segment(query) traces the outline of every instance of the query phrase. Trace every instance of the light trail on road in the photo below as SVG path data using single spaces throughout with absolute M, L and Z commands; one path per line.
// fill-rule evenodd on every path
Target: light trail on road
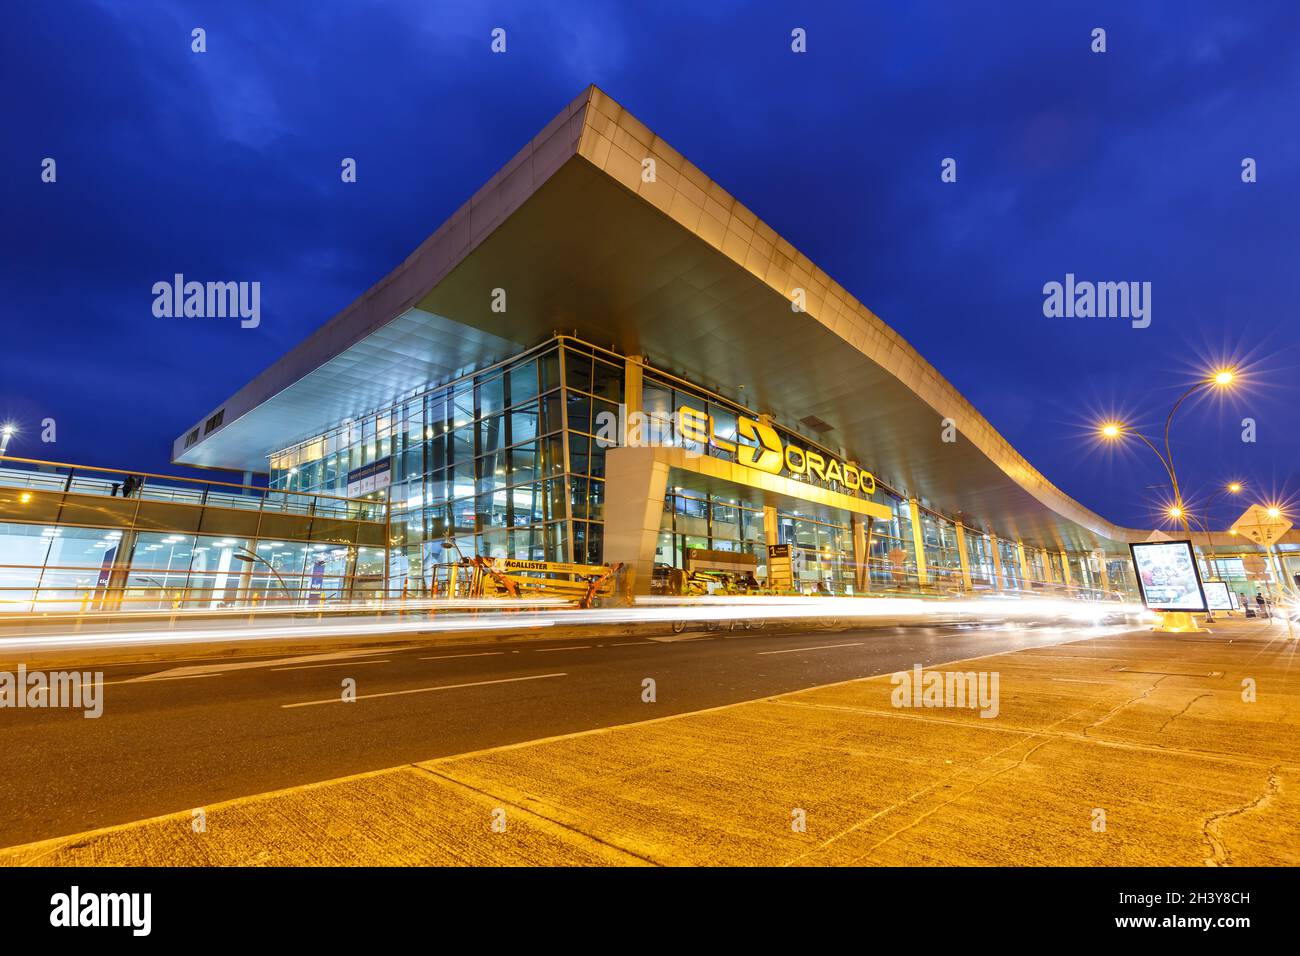
M 82 632 L 54 629 L 41 633 L 0 634 L 0 655 L 18 655 L 35 651 L 103 650 L 210 643 L 239 645 L 300 639 L 324 642 L 359 638 L 428 637 L 486 631 L 520 632 L 558 627 L 592 628 L 641 624 L 714 625 L 733 622 L 749 626 L 786 622 L 867 623 L 907 625 L 932 624 L 987 625 L 1009 623 L 1059 623 L 1095 625 L 1122 617 L 1141 617 L 1148 613 L 1137 604 L 1102 604 L 1043 598 L 994 598 L 933 601 L 916 598 L 703 596 L 689 599 L 642 598 L 633 606 L 582 610 L 550 601 L 426 601 L 418 611 L 411 603 L 362 616 L 343 610 L 334 613 L 310 612 L 311 620 L 262 619 L 216 622 L 179 617 L 170 627 L 128 627 Z

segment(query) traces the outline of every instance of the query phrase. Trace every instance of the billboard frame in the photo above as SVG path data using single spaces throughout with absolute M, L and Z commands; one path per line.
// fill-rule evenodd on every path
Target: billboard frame
M 1165 613 L 1209 613 L 1208 601 L 1192 541 L 1188 539 L 1176 539 L 1172 540 L 1129 543 L 1130 555 L 1143 605 L 1149 610 Z M 1182 545 L 1186 547 L 1194 575 L 1200 600 L 1200 608 L 1154 606 L 1148 598 L 1138 562 L 1138 548 L 1161 547 L 1170 545 Z
M 1202 582 L 1202 589 L 1212 585 L 1220 585 L 1224 588 L 1224 592 L 1228 598 L 1228 605 L 1225 607 L 1212 607 L 1211 610 L 1217 612 L 1223 611 L 1228 612 L 1238 609 L 1236 597 L 1227 582 L 1220 579 L 1210 579 Z M 1205 591 L 1207 603 L 1209 606 L 1209 592 Z

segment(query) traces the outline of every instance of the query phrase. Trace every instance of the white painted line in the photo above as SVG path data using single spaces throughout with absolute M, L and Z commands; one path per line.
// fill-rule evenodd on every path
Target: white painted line
M 861 646 L 862 642 L 856 642 L 833 645 L 826 645 L 761 652 L 757 652 L 759 656 L 793 653 L 799 653 L 809 651 L 847 647 Z
M 587 649 L 591 649 L 593 645 L 583 645 L 581 646 L 570 646 L 550 648 L 540 648 L 532 649 L 536 652 L 571 651 L 569 650 Z
M 129 682 L 144 682 L 194 676 L 206 676 L 229 671 L 262 668 L 272 669 L 279 665 L 290 665 L 321 661 L 333 661 L 363 657 L 371 657 L 375 654 L 402 650 L 402 647 L 389 647 L 350 649 L 334 652 L 252 661 L 217 662 L 187 667 L 174 668 L 129 679 Z
M 379 660 L 350 661 L 325 664 L 303 665 L 279 668 L 271 668 L 272 672 L 297 671 L 297 670 L 327 668 L 334 667 L 348 667 L 373 664 L 379 664 L 392 662 L 389 660 Z
M 420 657 L 419 660 L 436 660 L 488 656 L 501 655 L 505 654 L 505 651 L 495 651 L 493 652 L 480 652 L 464 654 L 429 656 Z
M 612 647 L 633 646 L 647 646 L 654 642 L 648 641 L 638 641 L 636 642 L 631 642 L 613 643 L 608 646 Z
M 214 673 L 205 673 L 203 674 L 188 674 L 172 676 L 152 678 L 147 683 L 152 683 L 176 681 L 182 680 L 221 676 L 220 674 Z M 145 683 L 140 677 L 112 681 L 104 681 L 103 686 L 130 684 L 140 684 Z
M 355 700 L 379 698 L 431 692 L 534 680 L 568 676 L 565 672 L 548 674 L 448 685 L 412 689 L 363 695 L 359 695 Z M 332 698 L 281 705 L 281 710 L 323 704 L 343 703 L 341 696 Z
M 1104 681 L 1081 679 L 1076 679 L 1053 677 L 1052 681 L 1087 684 L 1106 685 L 1112 685 L 1117 682 L 1111 681 Z

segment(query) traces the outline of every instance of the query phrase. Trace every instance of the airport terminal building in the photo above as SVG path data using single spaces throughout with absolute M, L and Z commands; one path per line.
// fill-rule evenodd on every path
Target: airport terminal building
M 1074 501 L 1037 471 L 894 330 L 613 100 L 594 87 L 583 92 L 393 272 L 177 438 L 171 456 L 179 464 L 246 472 L 244 485 L 144 475 L 127 497 L 123 476 L 103 469 L 9 458 L 0 463 L 0 613 L 311 605 L 446 594 L 453 562 L 469 555 L 573 564 L 621 563 L 630 590 L 648 594 L 695 571 L 744 574 L 781 591 L 844 594 L 1063 594 L 1090 599 L 1137 597 L 1128 545 L 1163 533 L 1118 527 Z M 1251 595 L 1276 572 L 1241 538 L 1219 532 L 1195 543 L 1213 554 L 1205 573 Z M 1300 571 L 1300 539 L 1293 530 L 1282 543 L 1288 574 Z
M 390 275 L 175 440 L 176 463 L 267 473 L 273 489 L 391 499 L 390 588 L 428 589 L 448 538 L 466 554 L 581 563 L 625 562 L 640 593 L 662 569 L 745 555 L 763 577 L 770 546 L 788 545 L 795 586 L 806 591 L 858 594 L 907 582 L 925 591 L 1036 590 L 1133 593 L 1127 543 L 1151 535 L 1115 526 L 1069 498 L 1032 467 L 901 337 L 729 194 L 594 86 L 582 93 Z

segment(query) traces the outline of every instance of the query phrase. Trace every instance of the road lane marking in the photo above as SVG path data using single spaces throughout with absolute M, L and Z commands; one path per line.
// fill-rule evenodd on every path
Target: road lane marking
M 569 650 L 586 649 L 591 649 L 593 645 L 583 645 L 581 646 L 571 646 L 548 648 L 540 648 L 532 649 L 536 652 L 569 651 Z
M 1103 681 L 1083 679 L 1079 679 L 1052 677 L 1051 681 L 1102 685 L 1112 685 L 1118 683 L 1114 681 Z
M 649 641 L 637 641 L 633 642 L 613 643 L 608 646 L 612 647 L 633 646 L 641 646 L 653 643 Z
M 335 663 L 304 665 L 276 668 L 270 669 L 274 672 L 294 671 L 308 669 L 314 669 L 336 667 L 349 667 L 362 665 L 391 663 L 389 659 L 382 660 L 348 661 Z
M 153 678 L 146 683 L 152 683 L 165 682 L 220 676 L 220 674 L 212 673 L 206 673 L 202 674 L 187 674 L 172 676 Z M 138 684 L 142 683 L 141 677 L 132 678 L 113 681 L 104 681 L 103 686 L 130 684 Z
M 826 645 L 760 652 L 758 652 L 758 656 L 794 653 L 809 651 L 847 647 L 861 646 L 863 642 L 857 642 L 833 645 Z
M 568 676 L 565 672 L 512 678 L 419 688 L 371 694 L 359 695 L 354 700 L 370 699 L 440 691 L 535 680 Z M 344 702 L 340 696 L 326 699 L 294 703 L 281 705 L 281 709 L 287 709 Z
M 433 656 L 425 656 L 418 658 L 421 660 L 436 660 L 462 658 L 503 655 L 506 651 L 495 651 L 491 652 L 480 652 L 464 654 L 443 655 Z
M 263 668 L 273 668 L 279 665 L 285 665 L 363 657 L 370 657 L 378 653 L 387 653 L 404 649 L 390 646 L 361 649 L 350 649 L 334 652 L 276 658 L 263 660 L 226 662 L 175 668 L 136 677 L 124 682 L 146 682 L 192 676 L 205 676 L 230 671 Z

